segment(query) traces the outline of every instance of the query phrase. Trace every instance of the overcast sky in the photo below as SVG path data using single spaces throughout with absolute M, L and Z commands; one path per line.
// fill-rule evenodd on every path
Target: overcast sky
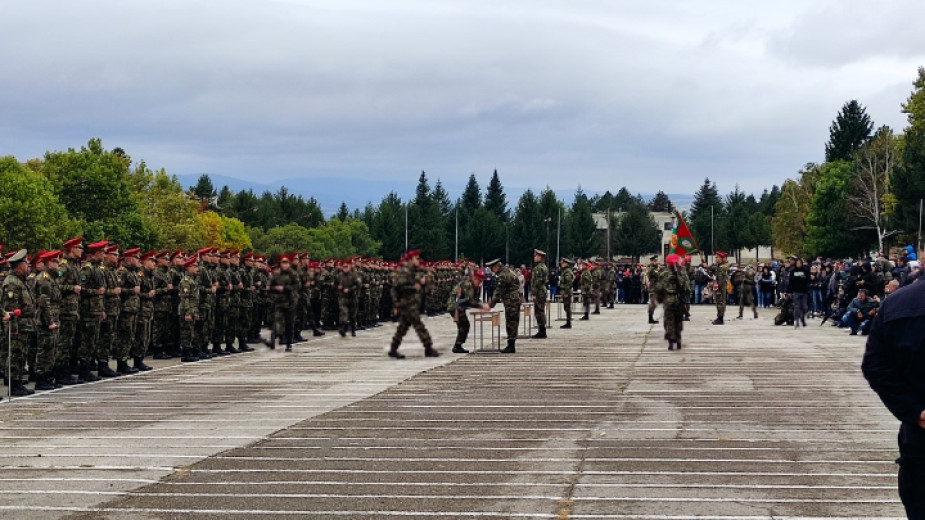
M 693 193 L 707 176 L 725 193 L 736 184 L 755 194 L 794 175 L 806 161 L 822 162 L 830 124 L 846 100 L 859 99 L 875 122 L 901 130 L 907 123 L 899 105 L 908 97 L 919 66 L 925 65 L 925 1 L 703 0 L 699 1 L 535 0 L 125 1 L 5 1 L 0 19 L 0 153 L 24 160 L 52 149 L 79 147 L 92 136 L 176 175 L 206 172 L 265 182 L 294 177 L 415 180 L 421 169 L 449 184 L 461 184 L 472 171 L 484 182 L 496 167 L 506 186 L 602 191 L 626 186 L 633 192 Z M 344 189 L 363 189 L 355 181 Z

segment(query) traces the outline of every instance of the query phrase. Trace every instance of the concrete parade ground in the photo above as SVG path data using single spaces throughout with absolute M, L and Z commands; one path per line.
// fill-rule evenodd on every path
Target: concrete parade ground
M 443 356 L 427 359 L 413 331 L 400 349 L 409 359 L 397 361 L 385 357 L 394 324 L 359 332 L 356 338 L 340 339 L 336 333 L 295 346 L 292 353 L 264 349 L 190 364 L 162 360 L 155 371 L 47 392 L 0 404 L 0 519 L 90 518 L 125 519 L 233 518 L 382 519 L 715 519 L 905 518 L 896 491 L 896 422 L 868 387 L 859 370 L 865 339 L 811 320 L 806 330 L 772 326 L 776 309 L 759 309 L 759 319 L 728 320 L 724 326 L 712 326 L 713 306 L 694 306 L 692 321 L 685 323 L 683 351 L 668 351 L 661 325 L 647 325 L 645 305 L 619 306 L 563 331 L 555 321 L 546 340 L 519 340 L 516 354 L 450 354 L 455 328 L 447 315 L 425 320 Z

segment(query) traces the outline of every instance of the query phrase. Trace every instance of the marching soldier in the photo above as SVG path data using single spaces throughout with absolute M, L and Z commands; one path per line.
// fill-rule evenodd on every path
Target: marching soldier
M 546 253 L 538 249 L 534 249 L 534 266 L 530 283 L 534 306 L 534 314 L 538 329 L 538 332 L 532 336 L 535 339 L 542 339 L 547 338 L 546 330 L 547 320 L 546 313 L 547 287 L 549 276 L 548 269 L 545 263 Z
M 717 318 L 711 323 L 714 325 L 724 325 L 724 317 L 727 301 L 727 283 L 729 279 L 729 267 L 726 261 L 728 254 L 722 251 L 715 252 L 716 261 L 710 268 L 710 272 L 714 279 L 714 297 L 717 313 Z
M 738 270 L 733 277 L 733 286 L 737 289 L 739 308 L 737 319 L 743 319 L 743 312 L 745 307 L 751 307 L 754 319 L 758 319 L 757 306 L 755 295 L 755 272 L 751 265 L 743 269 Z
M 681 333 L 683 329 L 684 303 L 683 298 L 690 289 L 689 279 L 680 271 L 679 266 L 681 259 L 679 255 L 673 254 L 666 257 L 667 268 L 660 273 L 654 288 L 653 298 L 661 302 L 663 306 L 663 323 L 665 331 L 665 338 L 669 343 L 669 350 L 681 349 Z
M 295 315 L 299 289 L 301 285 L 299 276 L 292 271 L 290 259 L 286 254 L 279 258 L 279 270 L 273 273 L 269 281 L 270 293 L 273 305 L 273 330 L 270 337 L 266 344 L 271 350 L 275 348 L 277 338 L 286 344 L 286 351 L 289 352 L 295 335 Z
M 503 266 L 498 258 L 484 264 L 490 268 L 497 278 L 497 285 L 489 305 L 492 309 L 499 301 L 504 305 L 507 337 L 507 347 L 500 352 L 505 353 L 515 353 L 515 345 L 518 333 L 520 314 L 520 305 L 522 301 L 522 295 L 516 274 L 507 266 Z
M 564 308 L 566 317 L 566 323 L 559 328 L 563 329 L 572 329 L 572 303 L 573 295 L 574 273 L 572 269 L 573 261 L 567 258 L 562 258 L 560 264 L 560 273 L 558 294 L 560 295 L 561 302 Z
M 428 331 L 422 322 L 420 316 L 422 289 L 426 282 L 424 274 L 419 268 L 420 262 L 420 250 L 413 250 L 404 255 L 400 269 L 393 274 L 391 291 L 396 313 L 398 320 L 398 326 L 390 347 L 389 356 L 396 359 L 404 359 L 405 355 L 399 354 L 398 349 L 404 336 L 412 326 L 424 345 L 426 357 L 439 357 L 439 352 L 433 348 L 433 343 Z
M 4 348 L 0 355 L 5 360 L 10 357 L 10 379 L 7 383 L 10 387 L 11 395 L 19 397 L 30 395 L 35 392 L 25 387 L 22 380 L 25 369 L 25 357 L 30 344 L 35 341 L 35 302 L 32 292 L 26 283 L 30 268 L 26 259 L 28 250 L 22 249 L 7 259 L 10 270 L 0 287 L 0 308 L 3 312 L 2 319 L 9 328 L 9 344 L 3 343 Z M 19 311 L 18 317 L 15 311 Z

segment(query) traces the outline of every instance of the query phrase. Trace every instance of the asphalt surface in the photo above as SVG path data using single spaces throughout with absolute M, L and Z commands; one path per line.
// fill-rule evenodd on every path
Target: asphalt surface
M 0 518 L 321 518 L 381 519 L 386 518 L 672 519 L 905 518 L 895 490 L 896 423 L 869 389 L 858 370 L 865 340 L 812 320 L 806 330 L 772 326 L 773 309 L 761 310 L 759 320 L 727 320 L 726 326 L 711 327 L 712 308 L 695 306 L 685 331 L 683 351 L 668 351 L 660 325 L 647 325 L 644 306 L 619 306 L 565 331 L 555 323 L 546 340 L 519 340 L 516 354 L 449 354 L 454 328 L 448 316 L 425 321 L 444 356 L 426 359 L 415 337 L 401 348 L 410 358 L 399 362 L 384 357 L 393 325 L 374 329 L 347 340 L 330 337 L 297 345 L 293 353 L 261 351 L 186 365 L 166 365 L 150 373 L 55 391 L 0 405 Z

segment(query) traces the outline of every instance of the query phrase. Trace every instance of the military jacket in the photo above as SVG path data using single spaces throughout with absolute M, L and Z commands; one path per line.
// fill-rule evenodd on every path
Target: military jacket
M 545 263 L 539 263 L 534 266 L 531 281 L 531 292 L 535 295 L 541 293 L 546 293 L 546 288 L 548 283 L 549 275 L 548 269 Z
M 198 304 L 201 309 L 208 310 L 213 308 L 215 301 L 215 295 L 212 291 L 214 283 L 214 276 L 212 270 L 208 267 L 204 266 L 200 268 L 197 282 L 197 286 L 199 294 Z
M 682 299 L 686 293 L 690 290 L 689 280 L 683 272 L 669 269 L 665 269 L 659 273 L 655 287 L 655 294 L 657 299 L 666 305 L 674 305 L 682 303 Z
M 516 305 L 521 302 L 520 285 L 516 274 L 508 266 L 504 266 L 497 275 L 497 284 L 491 302 L 492 306 L 501 301 L 504 305 Z
M 33 294 L 24 280 L 11 272 L 6 276 L 0 289 L 0 307 L 3 311 L 12 312 L 18 309 L 22 312 L 19 317 L 10 320 L 11 334 L 15 336 L 21 332 L 34 332 L 35 328 L 34 320 L 36 311 L 36 306 Z
M 100 267 L 89 261 L 84 263 L 80 270 L 81 302 L 80 314 L 82 319 L 91 319 L 100 316 L 103 311 L 103 297 L 98 294 L 98 290 L 107 286 Z
M 727 282 L 729 279 L 729 268 L 728 263 L 724 262 L 722 263 L 714 263 L 710 268 L 710 273 L 715 279 L 719 291 L 725 293 Z
M 37 307 L 36 322 L 36 326 L 43 331 L 47 331 L 50 325 L 59 323 L 62 298 L 62 294 L 58 280 L 58 276 L 54 273 L 50 273 L 46 270 L 36 276 L 34 293 Z
M 272 274 L 269 281 L 270 299 L 277 308 L 287 308 L 295 304 L 298 300 L 298 292 L 301 284 L 299 275 L 291 269 L 287 271 L 281 270 Z M 275 290 L 275 286 L 283 286 L 283 292 L 281 293 Z
M 210 268 L 213 276 L 213 279 L 218 285 L 215 296 L 216 308 L 226 309 L 231 305 L 232 295 L 232 289 L 228 289 L 232 282 L 229 272 L 230 268 L 226 268 L 223 266 L 219 266 L 213 269 Z
M 658 265 L 652 264 L 650 263 L 647 267 L 645 273 L 647 286 L 652 287 L 659 281 L 659 276 L 660 270 Z
M 254 294 L 251 289 L 254 284 L 251 271 L 245 267 L 237 267 L 235 269 L 242 287 L 237 292 L 237 305 L 242 308 L 247 308 L 253 306 Z
M 561 271 L 559 282 L 559 293 L 564 297 L 569 297 L 573 294 L 574 276 L 574 271 L 569 267 Z
M 140 286 L 136 270 L 121 266 L 116 272 L 116 278 L 121 288 L 122 286 L 121 297 L 121 312 L 134 313 L 139 312 L 141 303 L 140 296 L 135 293 L 135 288 Z
M 62 259 L 59 265 L 59 269 L 62 273 L 59 282 L 62 293 L 62 300 L 60 312 L 62 316 L 72 317 L 73 318 L 79 316 L 80 300 L 80 294 L 74 292 L 74 287 L 80 285 L 80 270 L 77 262 L 71 259 Z
M 478 290 L 473 283 L 471 279 L 465 279 L 457 285 L 455 304 L 456 309 L 477 308 L 481 307 L 481 304 L 478 298 Z
M 139 315 L 142 318 L 152 318 L 154 313 L 156 294 L 154 271 L 148 271 L 144 269 L 140 269 L 137 273 L 136 278 L 139 283 L 140 289 L 140 293 L 138 296 L 140 302 Z M 155 296 L 149 295 L 151 291 L 155 291 Z
M 585 269 L 582 273 L 580 280 L 581 289 L 582 293 L 587 294 L 593 293 L 593 284 L 594 286 L 593 278 L 594 276 L 591 269 Z
M 355 270 L 350 270 L 352 271 L 338 273 L 337 282 L 338 294 L 343 297 L 354 298 L 358 297 L 363 288 L 363 281 L 362 276 Z
M 154 308 L 154 312 L 170 312 L 172 305 L 171 291 L 166 288 L 172 284 L 169 270 L 165 267 L 159 265 L 151 274 L 155 291 Z
M 391 282 L 391 291 L 393 302 L 396 306 L 404 306 L 413 307 L 419 304 L 420 289 L 414 286 L 420 282 L 421 276 L 420 271 L 414 266 L 410 264 L 405 264 L 392 274 Z
M 200 292 L 196 278 L 186 273 L 180 281 L 178 287 L 178 296 L 179 300 L 178 307 L 178 315 L 182 317 L 188 314 L 197 318 L 200 306 L 199 302 Z

